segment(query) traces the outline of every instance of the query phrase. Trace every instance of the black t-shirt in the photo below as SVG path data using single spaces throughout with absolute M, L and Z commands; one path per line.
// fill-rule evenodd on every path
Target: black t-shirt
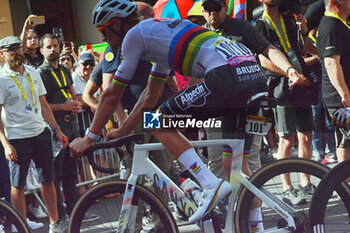
M 46 99 L 48 103 L 57 104 L 65 103 L 67 99 L 66 98 L 61 91 L 62 88 L 67 94 L 72 92 L 71 91 L 71 87 L 73 83 L 71 72 L 65 67 L 61 65 L 60 64 L 57 70 L 44 61 L 43 63 L 38 69 L 44 84 L 47 92 L 46 97 Z M 61 84 L 61 88 L 59 85 L 55 77 L 53 76 L 52 71 L 54 71 Z M 64 82 L 65 84 L 64 79 L 65 78 L 67 84 L 65 87 Z M 61 71 L 63 71 L 64 77 L 62 77 L 62 75 Z
M 339 19 L 332 17 L 327 16 L 323 16 L 320 24 L 318 29 L 317 46 L 319 55 L 321 60 L 322 68 L 322 92 L 323 98 L 327 107 L 342 107 L 341 100 L 340 96 L 330 81 L 326 70 L 324 64 L 324 58 L 337 55 L 341 55 L 340 61 L 344 74 L 344 78 L 348 88 L 350 89 L 350 31 Z
M 232 19 L 227 17 L 223 24 L 214 32 L 220 33 L 221 31 L 221 35 L 231 40 L 235 40 L 243 44 L 253 52 L 253 53 L 260 54 L 272 43 L 266 40 L 266 39 L 252 24 L 247 21 L 238 19 Z M 204 27 L 210 30 L 212 30 L 207 22 Z

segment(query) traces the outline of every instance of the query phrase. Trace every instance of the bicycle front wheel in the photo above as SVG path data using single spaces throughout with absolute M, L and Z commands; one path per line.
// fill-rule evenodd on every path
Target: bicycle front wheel
M 91 188 L 81 197 L 72 212 L 69 224 L 69 233 L 75 233 L 82 232 L 86 233 L 105 232 L 116 232 L 118 225 L 119 216 L 121 211 L 125 189 L 127 182 L 123 180 L 118 180 L 102 183 Z M 132 203 L 133 208 L 137 208 L 137 214 L 133 217 L 131 216 L 128 222 L 127 232 L 142 232 L 143 229 L 151 228 L 158 231 L 173 233 L 178 232 L 178 228 L 171 212 L 159 198 L 152 192 L 148 189 L 140 185 L 136 185 Z M 100 216 L 97 220 L 89 222 L 84 221 L 85 214 L 92 214 Z
M 317 188 L 311 202 L 310 209 L 310 222 L 311 228 L 310 232 L 318 233 L 330 232 L 328 233 L 346 232 L 350 232 L 349 215 L 350 217 L 350 188 L 346 181 L 346 179 L 350 178 L 350 160 L 346 160 L 336 166 L 326 175 Z
M 289 172 L 292 186 L 297 190 L 301 187 L 301 173 L 310 175 L 310 180 L 313 185 L 317 186 L 322 178 L 324 177 L 329 170 L 329 168 L 316 162 L 298 158 L 300 159 L 285 159 L 279 160 L 259 169 L 249 180 L 253 184 L 262 191 L 270 195 L 282 204 L 286 202 L 289 206 L 293 204 L 287 202 L 286 197 L 283 193 L 282 180 L 281 175 L 288 174 Z M 242 233 L 250 233 L 251 224 L 249 221 L 249 214 L 255 195 L 243 186 L 238 197 L 236 210 L 234 219 L 236 231 Z M 297 226 L 297 230 L 292 232 L 308 232 L 308 213 L 311 197 L 304 194 L 303 202 L 301 202 L 292 206 L 297 213 L 293 215 Z M 261 206 L 262 219 L 262 223 L 265 229 L 275 229 L 287 227 L 286 221 L 272 209 L 263 202 Z M 301 191 L 297 192 L 298 195 L 302 195 Z
M 18 229 L 17 230 L 17 232 L 24 233 L 30 233 L 29 227 L 28 226 L 26 222 L 23 218 L 20 213 L 9 204 L 6 202 L 2 200 L 0 200 L 0 223 L 4 228 L 3 230 L 5 233 L 16 232 L 12 230 Z M 0 232 L 2 232 L 1 230 L 0 228 Z

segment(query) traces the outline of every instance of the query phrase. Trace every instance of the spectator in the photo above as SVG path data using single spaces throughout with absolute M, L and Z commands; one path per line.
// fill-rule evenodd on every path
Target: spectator
M 312 95 L 308 96 L 309 90 L 304 87 L 311 84 L 306 81 L 304 86 L 297 86 L 289 85 L 286 77 L 296 70 L 303 75 L 306 71 L 301 49 L 298 43 L 298 31 L 297 24 L 293 15 L 288 12 L 280 12 L 279 3 L 277 0 L 260 0 L 264 7 L 264 12 L 262 17 L 256 21 L 256 26 L 271 43 L 282 51 L 287 57 L 292 65 L 286 72 L 281 70 L 276 67 L 263 55 L 258 55 L 262 65 L 267 71 L 266 75 L 275 82 L 279 82 L 279 86 L 275 87 L 274 94 L 278 101 L 275 117 L 278 132 L 280 136 L 278 150 L 278 159 L 285 158 L 289 158 L 296 139 L 298 139 L 298 148 L 299 156 L 307 159 L 311 159 L 312 149 L 312 138 L 313 122 L 311 106 Z M 287 174 L 282 176 L 283 190 L 283 200 L 293 205 L 302 203 L 306 201 L 305 197 L 310 197 L 313 193 L 315 186 L 310 183 L 310 177 L 301 173 L 301 187 L 293 187 L 289 175 Z M 301 32 L 303 37 L 307 37 L 308 32 L 304 17 L 299 14 L 297 21 L 301 26 Z M 288 89 L 292 87 L 292 92 Z M 299 188 L 300 192 L 296 189 Z
M 71 71 L 71 73 L 73 73 L 75 69 L 75 65 L 74 67 L 75 62 L 73 61 L 75 61 L 73 57 L 70 53 L 61 53 L 59 57 L 59 64 L 65 67 Z
M 0 40 L 0 54 L 6 63 L 0 74 L 0 111 L 4 108 L 2 121 L 0 119 L 0 139 L 4 148 L 5 154 L 9 162 L 11 181 L 11 198 L 13 206 L 22 214 L 24 218 L 27 218 L 24 192 L 24 188 L 29 164 L 32 158 L 34 160 L 39 171 L 40 177 L 42 196 L 45 204 L 47 208 L 50 220 L 50 233 L 60 233 L 65 230 L 63 224 L 58 219 L 56 203 L 56 194 L 53 182 L 53 172 L 52 151 L 50 130 L 46 127 L 46 123 L 53 129 L 56 138 L 61 141 L 65 137 L 55 121 L 51 110 L 45 98 L 46 91 L 39 74 L 34 68 L 23 64 L 25 59 L 23 50 L 21 45 L 22 41 L 16 37 L 9 36 Z M 32 222 L 27 219 L 28 225 L 32 228 L 39 226 L 34 226 Z
M 350 26 L 346 21 L 350 13 L 349 0 L 340 1 L 334 0 L 325 0 L 326 11 L 324 16 L 322 18 L 318 30 L 317 47 L 321 61 L 322 67 L 322 96 L 328 111 L 328 118 L 332 117 L 337 110 L 342 107 L 350 107 L 350 91 L 349 93 L 350 81 Z M 350 158 L 350 138 L 347 130 L 335 127 L 337 147 L 336 151 L 339 163 Z
M 40 41 L 40 50 L 44 57 L 44 62 L 39 68 L 40 74 L 47 91 L 46 97 L 56 120 L 59 126 L 68 138 L 68 142 L 70 142 L 79 135 L 77 123 L 75 119 L 75 115 L 81 108 L 81 103 L 77 100 L 74 89 L 71 73 L 68 69 L 58 64 L 58 58 L 60 53 L 59 40 L 57 37 L 51 34 L 45 34 Z M 61 219 L 66 216 L 66 214 L 70 215 L 77 200 L 78 199 L 76 187 L 77 177 L 77 167 L 76 160 L 71 158 L 69 148 L 65 148 L 56 158 L 54 163 L 55 167 L 55 185 L 57 192 L 57 205 L 59 217 Z M 61 181 L 66 202 L 66 209 L 63 205 L 60 189 Z M 98 217 L 96 216 L 85 215 L 86 222 L 94 220 Z
M 42 64 L 43 60 L 43 59 L 40 53 L 38 53 L 39 42 L 37 33 L 33 30 L 36 25 L 30 24 L 31 17 L 32 18 L 37 16 L 33 15 L 30 15 L 26 20 L 24 25 L 23 28 L 21 35 L 22 44 L 26 60 L 25 64 L 30 65 L 36 68 Z
M 286 70 L 291 65 L 285 56 L 278 49 L 265 39 L 263 35 L 248 22 L 240 19 L 232 19 L 227 15 L 228 7 L 225 0 L 203 0 L 203 7 L 204 9 L 203 14 L 207 23 L 203 26 L 222 35 L 230 39 L 235 40 L 245 45 L 256 54 L 262 54 L 270 58 L 277 64 Z M 235 129 L 234 122 L 234 116 L 230 114 L 223 117 L 224 125 L 230 128 L 230 129 L 225 128 L 225 130 L 220 137 L 229 138 L 233 137 L 232 133 Z M 214 162 L 221 153 L 216 152 L 209 149 L 208 153 L 210 161 Z M 249 158 L 250 146 L 253 136 L 249 136 L 248 142 L 245 147 L 245 156 Z M 300 82 L 304 77 L 300 75 L 300 81 L 298 76 L 294 76 L 291 72 L 290 78 L 294 80 L 294 82 Z M 261 145 L 261 137 L 256 135 L 254 145 Z M 215 164 L 209 163 L 209 168 L 212 164 L 216 170 L 221 168 L 220 163 Z M 247 160 L 244 160 L 244 166 L 247 174 L 251 174 L 247 166 Z M 254 149 L 255 153 L 254 154 L 256 158 L 254 161 L 258 160 L 259 149 Z M 252 167 L 256 170 L 260 165 L 259 161 L 254 163 L 251 159 L 251 165 L 256 164 L 258 167 Z M 209 129 L 208 139 L 214 139 L 211 134 L 212 133 Z M 220 177 L 223 175 L 219 173 L 213 173 Z M 228 160 L 225 164 L 230 163 Z M 214 159 L 210 157 L 214 155 Z M 231 169 L 229 165 L 227 169 Z
M 83 102 L 82 95 L 85 87 L 95 66 L 95 59 L 93 55 L 89 53 L 83 53 L 79 59 L 77 66 L 77 68 L 73 74 L 72 73 L 72 77 L 74 84 L 75 92 L 79 101 L 83 103 L 83 108 L 88 108 L 89 106 L 84 102 Z

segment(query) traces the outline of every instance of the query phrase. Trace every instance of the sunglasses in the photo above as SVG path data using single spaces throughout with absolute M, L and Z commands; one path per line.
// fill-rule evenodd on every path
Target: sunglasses
M 72 61 L 71 58 L 62 58 L 61 57 L 60 62 L 68 61 Z
M 220 12 L 223 6 L 219 4 L 215 5 L 205 6 L 203 7 L 205 12 L 209 13 L 214 12 Z
M 17 47 L 12 47 L 4 49 L 3 48 L 3 52 L 7 52 L 8 53 L 12 52 L 16 52 L 22 49 L 22 46 L 15 46 Z
M 84 67 L 88 66 L 92 67 L 95 66 L 95 62 L 91 61 L 88 61 L 81 63 Z

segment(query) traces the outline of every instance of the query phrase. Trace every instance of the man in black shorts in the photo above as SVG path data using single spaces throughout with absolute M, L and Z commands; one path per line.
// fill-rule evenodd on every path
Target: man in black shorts
M 340 108 L 345 107 L 350 107 L 350 94 L 349 90 L 350 84 L 350 26 L 347 22 L 347 19 L 350 13 L 350 0 L 325 0 L 326 10 L 318 29 L 317 48 L 321 59 L 322 69 L 322 95 L 326 106 L 328 110 L 328 117 L 332 117 L 335 112 Z M 350 158 L 350 141 L 349 130 L 336 127 L 337 149 L 336 151 L 339 163 Z
M 11 185 L 11 200 L 13 205 L 22 215 L 25 219 L 27 218 L 24 191 L 28 169 L 32 158 L 35 162 L 38 172 L 41 185 L 42 197 L 47 208 L 50 221 L 50 233 L 63 233 L 65 228 L 62 223 L 58 221 L 58 216 L 56 202 L 56 193 L 53 181 L 53 157 L 50 131 L 47 127 L 47 123 L 53 129 L 56 139 L 62 141 L 65 137 L 61 131 L 45 98 L 46 90 L 39 74 L 38 71 L 31 67 L 23 64 L 24 60 L 24 53 L 21 45 L 22 41 L 16 37 L 10 36 L 0 40 L 0 54 L 6 63 L 0 71 L 0 113 L 2 110 L 2 119 L 0 119 L 0 139 L 4 149 L 6 157 L 9 161 Z

